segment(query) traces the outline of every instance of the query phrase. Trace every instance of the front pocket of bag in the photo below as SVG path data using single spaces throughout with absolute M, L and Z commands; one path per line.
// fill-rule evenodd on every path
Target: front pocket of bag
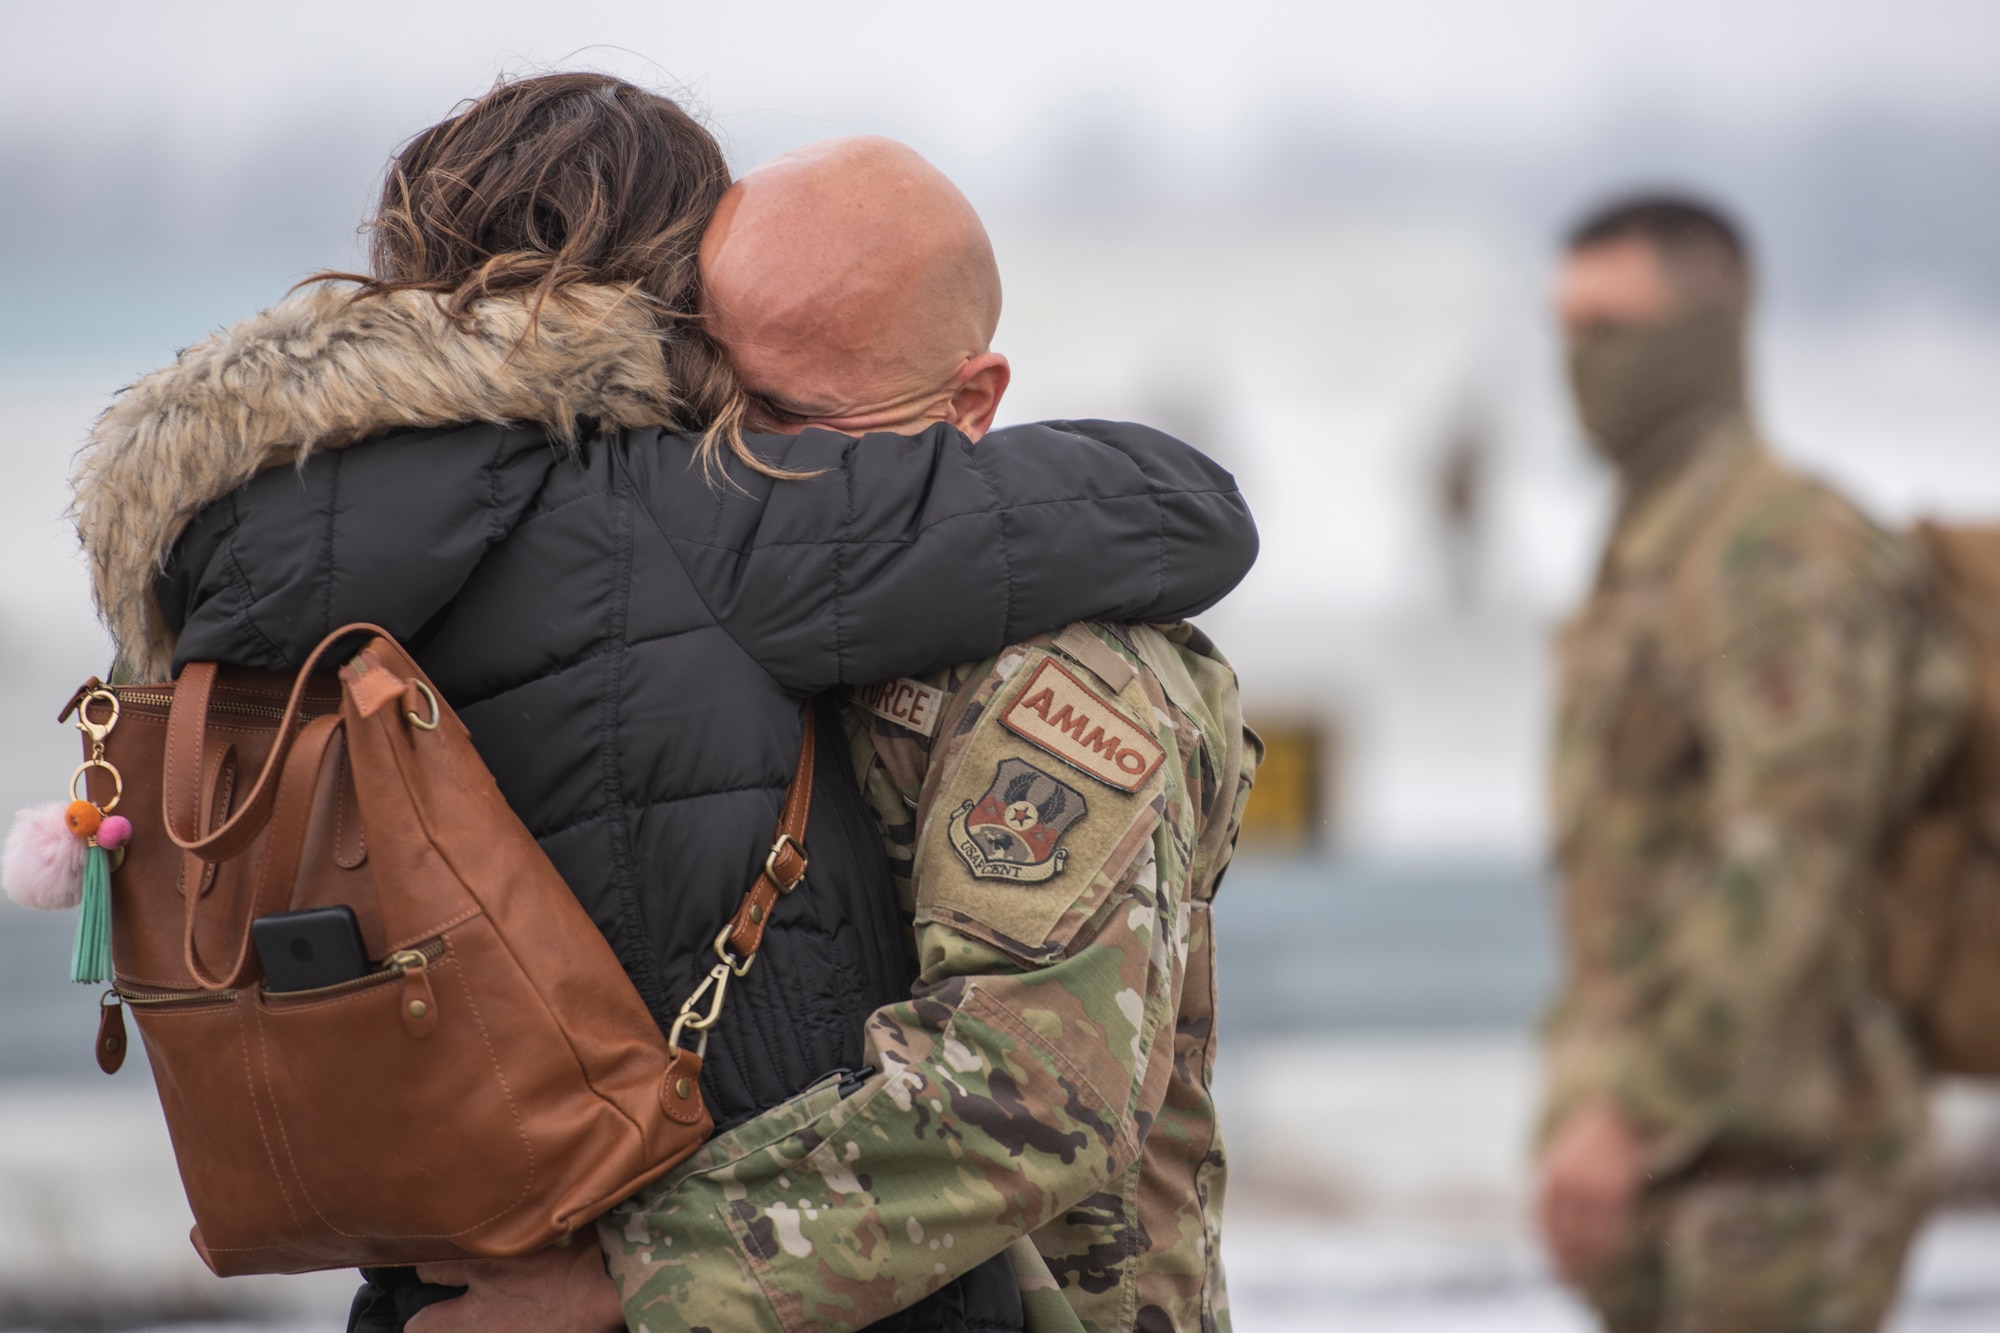
M 502 1216 L 526 1198 L 536 1174 L 533 1153 L 495 1044 L 506 1035 L 488 1030 L 449 948 L 427 967 L 436 1023 L 426 1036 L 414 1036 L 404 1023 L 405 979 L 400 971 L 386 972 L 336 994 L 314 997 L 260 996 L 257 1003 L 256 1053 L 280 1130 L 279 1161 L 319 1220 L 339 1234 L 377 1239 L 442 1240 L 462 1236 Z
M 206 1243 L 218 1253 L 256 1251 L 298 1231 L 304 1204 L 280 1177 L 279 1130 L 259 1096 L 252 1055 L 255 1015 L 249 997 L 229 992 L 211 996 L 196 994 L 163 1000 L 127 999 L 128 1007 L 145 1043 L 188 1200 Z

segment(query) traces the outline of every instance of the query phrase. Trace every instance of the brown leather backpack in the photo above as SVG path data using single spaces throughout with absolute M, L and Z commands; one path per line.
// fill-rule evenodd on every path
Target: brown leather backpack
M 92 801 L 118 804 L 135 826 L 111 881 L 115 990 L 106 993 L 97 1055 L 109 1073 L 125 1054 L 122 1008 L 131 1008 L 146 1046 L 196 1225 L 191 1240 L 216 1274 L 231 1275 L 526 1254 L 569 1235 L 691 1154 L 712 1130 L 699 1090 L 700 1055 L 679 1040 L 714 1023 L 729 979 L 749 970 L 775 897 L 800 883 L 814 746 L 810 717 L 771 857 L 715 945 L 718 961 L 665 1040 L 605 940 L 499 791 L 461 724 L 401 646 L 375 626 L 349 625 L 326 638 L 295 677 L 191 662 L 173 684 L 80 688 L 70 705 L 102 765 L 85 767 Z M 268 992 L 251 941 L 251 920 L 269 913 L 338 904 L 354 909 L 374 969 L 358 979 L 312 991 Z M 338 642 L 367 641 L 334 676 L 314 670 Z

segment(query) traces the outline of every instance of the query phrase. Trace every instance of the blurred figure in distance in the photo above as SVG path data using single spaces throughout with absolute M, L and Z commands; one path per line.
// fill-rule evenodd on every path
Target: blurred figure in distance
M 1909 548 L 1828 489 L 1792 473 L 1769 454 L 1748 403 L 1743 359 L 1752 265 L 1738 229 L 1717 210 L 1682 198 L 1622 200 L 1587 219 L 1570 237 L 1555 291 L 1578 414 L 1593 446 L 1617 471 L 1618 509 L 1590 596 L 1564 631 L 1552 805 L 1564 899 L 1565 977 L 1550 1022 L 1537 1215 L 1555 1261 L 1615 1333 L 1751 1330 L 1761 1333 L 1868 1333 L 1881 1325 L 1930 1193 L 1923 1072 L 1896 1015 L 1869 978 L 1861 896 L 1907 795 L 1929 776 L 1906 759 L 1910 717 L 1955 725 L 1960 698 L 1911 699 L 1909 681 L 1958 677 L 1912 666 L 1928 644 L 1914 610 L 1922 567 Z

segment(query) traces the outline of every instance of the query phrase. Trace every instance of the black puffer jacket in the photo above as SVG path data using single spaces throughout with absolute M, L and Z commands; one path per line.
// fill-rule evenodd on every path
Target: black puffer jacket
M 944 427 L 917 437 L 759 439 L 758 447 L 788 466 L 827 469 L 813 481 L 777 483 L 740 471 L 732 488 L 705 485 L 689 440 L 650 428 L 678 412 L 650 315 L 621 288 L 576 287 L 548 304 L 496 297 L 453 319 L 420 291 L 366 298 L 336 286 L 314 288 L 197 344 L 120 395 L 93 429 L 76 472 L 76 513 L 98 603 L 128 669 L 152 680 L 192 658 L 287 669 L 330 627 L 358 618 L 383 624 L 408 642 L 457 707 L 501 786 L 602 928 L 657 1017 L 666 1022 L 700 974 L 702 956 L 763 856 L 798 742 L 801 701 L 842 682 L 877 680 L 971 658 L 1078 617 L 1166 617 L 1201 610 L 1233 586 L 1254 558 L 1255 531 L 1229 477 L 1190 449 L 1144 429 L 1088 423 L 999 431 L 975 447 Z M 908 991 L 881 845 L 842 763 L 819 766 L 805 887 L 780 902 L 758 967 L 736 988 L 704 1069 L 704 1090 L 721 1123 L 737 1122 L 859 1058 L 862 1016 Z M 891 1321 L 897 1333 L 1021 1327 L 1020 1301 L 1002 1254 Z M 361 1292 L 354 1327 L 386 1330 L 438 1295 L 403 1269 Z
M 1146 428 L 1100 423 L 1054 423 L 996 431 L 977 446 L 943 425 L 914 438 L 809 433 L 755 441 L 777 463 L 821 475 L 782 483 L 736 468 L 728 485 L 704 484 L 689 438 L 652 430 L 598 433 L 569 457 L 541 429 L 482 426 L 394 435 L 263 474 L 201 513 L 179 542 L 157 587 L 162 616 L 179 634 L 177 661 L 204 659 L 279 669 L 295 667 L 323 634 L 349 620 L 373 620 L 405 640 L 460 714 L 507 796 L 606 935 L 663 1027 L 712 961 L 706 951 L 766 854 L 799 739 L 800 700 L 843 683 L 876 681 L 974 658 L 1075 619 L 1168 619 L 1205 609 L 1239 581 L 1255 554 L 1254 528 L 1230 477 L 1192 449 Z M 735 988 L 704 1065 L 703 1085 L 720 1125 L 738 1122 L 858 1059 L 864 1016 L 908 991 L 878 838 L 843 764 L 822 764 L 815 792 L 806 887 L 780 901 L 756 969 Z

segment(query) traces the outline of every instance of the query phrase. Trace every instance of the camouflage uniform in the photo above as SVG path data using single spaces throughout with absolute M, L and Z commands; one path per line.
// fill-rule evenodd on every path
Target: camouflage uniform
M 1923 1074 L 1896 1016 L 1871 984 L 1864 908 L 1884 836 L 1924 775 L 1912 755 L 1935 752 L 1963 709 L 1963 679 L 1922 626 L 1921 572 L 1911 552 L 1828 491 L 1783 471 L 1741 424 L 1712 433 L 1689 461 L 1621 513 L 1588 603 L 1564 631 L 1554 794 L 1568 971 L 1550 1021 L 1547 1131 L 1584 1101 L 1612 1099 L 1654 1145 L 1635 1255 L 1598 1275 L 1588 1293 L 1614 1330 L 1868 1331 L 1879 1325 L 1928 1190 Z
M 1241 723 L 1234 673 L 1198 632 L 1184 626 L 1074 627 L 932 680 L 937 741 L 855 708 L 849 723 L 869 800 L 883 818 L 901 889 L 916 920 L 920 973 L 911 1001 L 877 1011 L 868 1029 L 869 1080 L 845 1099 L 834 1079 L 710 1143 L 692 1161 L 600 1222 L 600 1234 L 634 1330 L 857 1329 L 900 1309 L 994 1254 L 1010 1253 L 1031 1330 L 1227 1329 L 1228 1321 L 1217 1243 L 1225 1164 L 1209 1087 L 1213 1058 L 1213 951 L 1208 898 L 1228 861 L 1259 747 Z

